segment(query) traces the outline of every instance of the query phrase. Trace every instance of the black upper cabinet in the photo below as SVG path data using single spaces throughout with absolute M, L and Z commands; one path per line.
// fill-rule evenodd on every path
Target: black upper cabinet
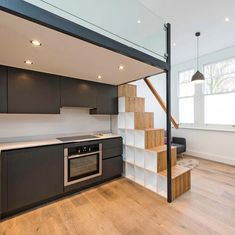
M 118 114 L 118 93 L 117 86 L 110 85 L 106 84 L 97 83 L 96 88 L 96 95 L 97 105 L 95 109 L 90 110 L 90 114 Z
M 56 114 L 60 113 L 60 78 L 54 75 L 43 73 L 26 70 L 13 68 L 8 68 L 8 113 L 34 113 L 41 114 L 39 113 L 52 114 Z
M 61 78 L 61 107 L 82 107 L 95 108 L 96 106 L 96 84 L 98 83 L 88 81 L 70 78 Z
M 7 68 L 3 66 L 0 66 L 0 113 L 7 113 Z

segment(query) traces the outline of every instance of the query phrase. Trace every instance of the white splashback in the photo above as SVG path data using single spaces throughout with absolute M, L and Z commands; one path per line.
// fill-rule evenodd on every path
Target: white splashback
M 34 136 L 41 136 L 57 134 L 82 133 L 86 133 L 100 131 L 110 131 L 110 115 L 89 115 L 89 109 L 83 108 L 61 108 L 61 114 L 4 114 L 0 114 L 0 139 L 5 138 L 17 137 Z

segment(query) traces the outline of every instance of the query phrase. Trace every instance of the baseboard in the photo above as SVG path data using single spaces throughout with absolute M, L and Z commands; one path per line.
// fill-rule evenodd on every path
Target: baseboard
M 224 157 L 219 155 L 211 154 L 200 152 L 193 150 L 186 150 L 188 151 L 184 154 L 188 155 L 187 154 L 192 156 L 204 159 L 218 162 L 231 165 L 235 166 L 235 158 L 233 159 Z

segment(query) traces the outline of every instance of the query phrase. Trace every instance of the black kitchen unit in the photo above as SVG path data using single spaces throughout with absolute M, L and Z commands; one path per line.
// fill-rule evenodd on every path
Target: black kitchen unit
M 61 78 L 61 107 L 82 107 L 95 108 L 96 106 L 96 89 L 97 83 L 83 80 L 68 78 Z
M 4 66 L 0 66 L 0 113 L 7 113 L 7 68 Z
M 0 113 L 16 113 L 23 114 L 21 113 L 34 114 L 60 114 L 60 107 L 85 107 L 90 109 L 90 114 L 113 115 L 118 114 L 118 90 L 117 86 L 110 85 L 73 78 L 66 77 L 34 71 L 10 67 L 0 65 Z
M 44 146 L 5 151 L 1 152 L 0 163 L 0 218 L 4 218 L 17 213 L 53 200 L 68 194 L 80 191 L 84 189 L 121 176 L 123 171 L 122 152 L 122 137 L 87 141 L 83 141 L 76 143 L 61 144 L 48 146 Z M 66 176 L 68 180 L 66 185 Z
M 49 74 L 20 69 L 12 68 L 8 68 L 8 113 L 21 113 L 54 114 L 60 114 L 60 82 L 59 77 Z

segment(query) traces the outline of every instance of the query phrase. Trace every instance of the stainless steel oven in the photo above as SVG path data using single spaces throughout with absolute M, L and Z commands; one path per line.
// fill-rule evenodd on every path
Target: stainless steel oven
M 101 176 L 102 174 L 102 144 L 89 144 L 89 145 L 73 147 L 65 148 L 64 151 L 64 186 L 67 186 L 96 177 Z

